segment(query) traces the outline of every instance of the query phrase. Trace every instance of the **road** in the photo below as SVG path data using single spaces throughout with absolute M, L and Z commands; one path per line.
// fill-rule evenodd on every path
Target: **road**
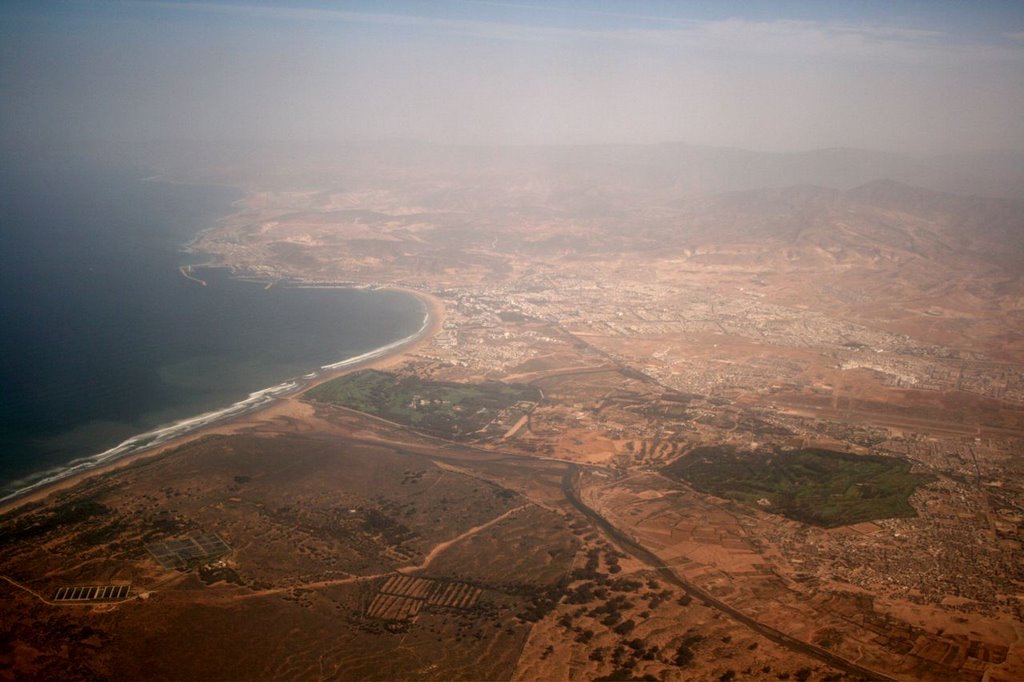
M 655 554 L 645 548 L 614 526 L 581 500 L 576 489 L 576 481 L 581 467 L 577 463 L 555 458 L 538 458 L 483 449 L 463 444 L 455 444 L 438 440 L 438 446 L 418 445 L 387 440 L 362 437 L 350 440 L 367 444 L 397 447 L 407 454 L 421 455 L 437 460 L 465 463 L 472 459 L 444 456 L 440 451 L 451 448 L 466 450 L 475 454 L 487 454 L 487 459 L 533 463 L 540 461 L 554 461 L 567 465 L 562 480 L 562 492 L 567 500 L 624 550 L 651 567 L 666 581 L 679 587 L 709 606 L 718 610 L 772 641 L 792 651 L 807 655 L 844 672 L 871 680 L 886 680 L 895 682 L 896 678 L 878 672 L 854 663 L 826 649 L 788 635 L 745 614 L 682 578 Z
M 567 500 L 627 552 L 653 568 L 664 580 L 681 588 L 707 605 L 720 611 L 772 641 L 792 651 L 815 658 L 839 670 L 871 680 L 893 680 L 897 679 L 859 665 L 823 648 L 793 637 L 760 622 L 716 598 L 704 590 L 683 579 L 673 570 L 664 564 L 659 557 L 636 542 L 583 502 L 576 489 L 579 467 L 571 463 L 562 478 L 562 490 Z

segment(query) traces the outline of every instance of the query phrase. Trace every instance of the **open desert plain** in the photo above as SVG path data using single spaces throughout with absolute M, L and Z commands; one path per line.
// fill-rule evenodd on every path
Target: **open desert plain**
M 1024 678 L 1024 206 L 1020 200 L 940 191 L 870 174 L 826 187 L 802 169 L 785 185 L 770 168 L 739 189 L 717 181 L 686 147 L 459 148 L 342 147 L 336 153 L 225 161 L 199 170 L 168 164 L 167 178 L 243 187 L 237 212 L 194 240 L 191 249 L 236 275 L 274 285 L 397 288 L 422 299 L 431 314 L 421 337 L 367 364 L 343 368 L 268 407 L 8 506 L 0 520 L 0 676 L 10 679 L 851 680 L 1018 680 Z M 849 161 L 840 149 L 803 161 L 840 166 Z

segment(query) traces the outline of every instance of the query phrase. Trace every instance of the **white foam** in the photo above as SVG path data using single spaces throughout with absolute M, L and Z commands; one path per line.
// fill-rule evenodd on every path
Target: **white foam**
M 249 394 L 247 398 L 226 407 L 174 422 L 134 436 L 109 449 L 95 455 L 77 459 L 62 467 L 46 470 L 37 474 L 40 478 L 8 495 L 0 498 L 0 503 L 22 496 L 32 491 L 134 453 L 155 447 L 204 427 L 249 413 L 268 405 L 281 397 L 295 393 L 305 388 L 311 381 L 320 377 L 324 371 L 331 371 L 358 364 L 381 356 L 420 337 L 427 329 L 430 319 L 429 312 L 424 314 L 420 328 L 412 334 L 399 340 L 354 357 L 320 367 L 320 370 L 305 374 L 299 379 L 293 379 Z
M 320 370 L 326 370 L 330 371 L 346 367 L 379 357 L 396 348 L 416 340 L 426 330 L 429 320 L 429 314 L 425 314 L 421 326 L 415 333 L 402 339 L 360 355 L 334 363 L 321 366 Z

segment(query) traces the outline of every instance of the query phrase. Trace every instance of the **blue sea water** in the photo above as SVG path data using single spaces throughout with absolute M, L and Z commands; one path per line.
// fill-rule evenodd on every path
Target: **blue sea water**
M 66 466 L 69 462 L 108 450 L 133 435 L 236 403 L 255 391 L 409 336 L 421 326 L 424 312 L 417 299 L 396 292 L 297 288 L 240 281 L 219 268 L 196 268 L 206 287 L 181 275 L 179 267 L 196 259 L 182 248 L 198 232 L 230 212 L 238 191 L 221 187 L 177 185 L 143 180 L 139 169 L 76 165 L 0 169 L 0 498 Z

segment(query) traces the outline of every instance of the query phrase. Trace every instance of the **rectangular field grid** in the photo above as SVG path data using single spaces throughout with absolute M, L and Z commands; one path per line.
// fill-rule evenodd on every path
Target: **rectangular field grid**
M 215 533 L 210 532 L 175 540 L 152 543 L 146 548 L 165 569 L 186 568 L 196 562 L 202 563 L 227 554 L 231 548 Z
M 418 613 L 423 604 L 421 600 L 382 594 L 377 594 L 367 611 L 368 616 L 390 620 L 405 620 L 413 617 Z
M 440 581 L 397 574 L 388 578 L 367 609 L 367 616 L 389 620 L 407 620 L 415 617 L 425 605 L 447 608 L 466 609 L 472 607 L 477 601 L 482 593 L 481 589 L 465 583 Z
M 53 601 L 77 602 L 94 601 L 109 601 L 125 599 L 130 596 L 130 585 L 105 585 L 101 586 L 79 586 L 61 587 L 57 589 L 53 597 Z
M 437 583 L 427 598 L 427 604 L 452 608 L 468 608 L 475 604 L 481 593 L 481 589 L 462 583 Z

